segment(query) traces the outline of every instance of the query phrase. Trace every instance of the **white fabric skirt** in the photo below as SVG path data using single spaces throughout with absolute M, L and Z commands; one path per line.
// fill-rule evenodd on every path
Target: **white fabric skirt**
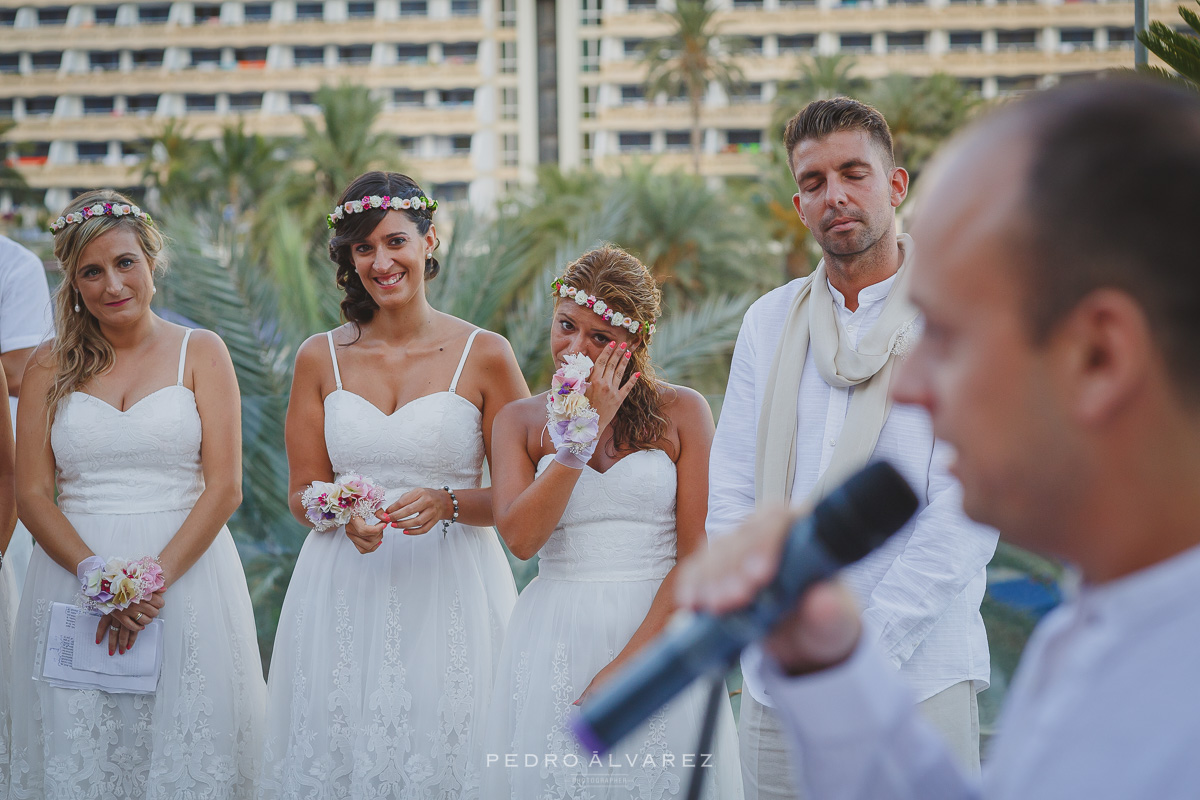
M 12 645 L 12 634 L 17 610 L 18 594 L 14 571 L 6 555 L 3 565 L 0 569 L 0 798 L 6 798 L 9 778 L 10 743 L 10 696 L 12 684 L 11 667 Z
M 389 527 L 378 551 L 361 555 L 341 530 L 309 533 L 296 564 L 281 612 L 269 676 L 268 730 L 264 761 L 263 798 L 414 798 L 444 800 L 479 796 L 480 721 L 487 704 L 504 634 L 516 594 L 511 572 L 494 529 L 454 524 L 443 538 L 440 524 L 424 535 L 409 536 Z
M 727 699 L 721 703 L 712 747 L 708 753 L 696 753 L 707 697 L 707 687 L 698 682 L 654 715 L 609 754 L 597 755 L 582 750 L 569 728 L 569 718 L 578 711 L 573 705 L 599 671 L 616 657 L 645 618 L 660 585 L 660 580 L 582 581 L 537 578 L 522 592 L 510 624 L 487 725 L 483 799 L 492 800 L 583 798 L 590 800 L 655 799 L 685 797 L 694 765 L 706 774 L 704 798 L 739 799 L 743 797 L 735 722 Z
M 77 800 L 208 798 L 246 798 L 254 796 L 265 692 L 251 603 L 242 566 L 231 535 L 224 527 L 204 555 L 165 592 L 162 614 L 164 651 L 161 677 L 154 695 L 108 694 L 97 690 L 57 689 L 39 680 L 51 603 L 74 603 L 80 587 L 75 576 L 52 561 L 41 548 L 34 548 L 17 618 L 13 657 L 11 799 L 69 798 Z M 190 512 L 182 510 L 120 515 L 65 514 L 96 555 L 131 557 L 159 554 Z

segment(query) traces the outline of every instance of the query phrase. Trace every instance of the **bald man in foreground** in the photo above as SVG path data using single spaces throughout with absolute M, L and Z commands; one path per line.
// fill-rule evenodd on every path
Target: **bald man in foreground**
M 1070 85 L 1008 105 L 954 140 L 930 171 L 913 227 L 924 253 L 912 276 L 912 296 L 925 318 L 925 335 L 898 373 L 891 390 L 896 401 L 928 408 L 936 435 L 954 446 L 965 511 L 1014 544 L 1074 563 L 1083 575 L 1083 589 L 1039 625 L 1024 653 L 980 782 L 962 773 L 934 732 L 918 715 L 895 673 L 860 637 L 862 625 L 849 593 L 832 582 L 812 589 L 767 641 L 762 677 L 777 704 L 812 799 L 1017 800 L 1194 800 L 1200 793 L 1200 338 L 1200 96 L 1162 84 L 1128 79 Z M 719 612 L 741 606 L 773 575 L 791 510 L 760 514 L 683 568 L 677 593 L 682 606 Z

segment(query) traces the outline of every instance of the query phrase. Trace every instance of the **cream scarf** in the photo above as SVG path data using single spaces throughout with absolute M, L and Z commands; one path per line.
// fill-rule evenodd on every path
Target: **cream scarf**
M 888 392 L 897 351 L 901 350 L 918 313 L 908 300 L 908 285 L 914 253 L 911 236 L 898 236 L 901 264 L 878 321 L 863 336 L 856 350 L 849 342 L 837 316 L 823 259 L 792 301 L 775 354 L 758 423 L 755 468 L 756 505 L 790 500 L 796 466 L 797 400 L 807 352 L 811 351 L 822 379 L 833 387 L 854 387 L 842 433 L 835 447 L 830 464 L 815 485 L 807 500 L 815 502 L 869 461 L 891 406 Z

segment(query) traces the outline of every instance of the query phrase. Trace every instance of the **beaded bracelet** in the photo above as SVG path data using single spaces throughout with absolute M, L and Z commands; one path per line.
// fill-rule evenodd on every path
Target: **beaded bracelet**
M 441 520 L 444 538 L 450 525 L 456 522 L 459 517 L 459 503 L 453 489 L 452 491 L 448 485 L 443 487 L 443 490 L 447 492 L 451 499 L 453 507 L 453 512 L 452 517 L 448 520 Z

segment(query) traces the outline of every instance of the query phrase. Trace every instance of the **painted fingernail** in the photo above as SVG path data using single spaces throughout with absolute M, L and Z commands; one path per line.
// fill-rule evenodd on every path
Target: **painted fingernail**
M 386 512 L 380 512 L 379 516 L 383 519 L 385 520 L 389 520 L 390 518 L 388 513 Z
M 110 656 L 114 655 L 114 649 L 110 646 L 109 650 L 109 654 Z
M 639 378 L 641 374 L 640 372 L 635 372 L 633 376 L 634 379 Z
M 630 351 L 626 351 L 624 355 L 624 359 L 628 359 L 632 356 Z
M 626 349 L 627 345 L 623 341 L 620 345 L 620 347 L 622 350 Z
M 614 341 L 608 345 L 609 348 L 612 348 L 616 346 L 616 342 Z

